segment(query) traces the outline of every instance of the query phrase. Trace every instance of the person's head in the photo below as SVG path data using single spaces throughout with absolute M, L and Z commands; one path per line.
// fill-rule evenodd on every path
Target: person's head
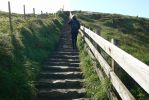
M 72 18 L 73 20 L 77 20 L 76 16 L 73 16 Z

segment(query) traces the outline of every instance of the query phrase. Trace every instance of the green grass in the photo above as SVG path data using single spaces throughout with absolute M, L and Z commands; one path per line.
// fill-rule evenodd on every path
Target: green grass
M 81 69 L 85 78 L 85 82 L 84 83 L 87 93 L 87 97 L 91 98 L 91 100 L 108 100 L 107 92 L 110 87 L 110 83 L 111 84 L 108 79 L 103 80 L 105 81 L 100 81 L 94 68 L 93 69 L 94 64 L 93 66 L 93 61 L 89 56 L 84 45 L 84 43 L 82 39 L 81 40 L 81 36 L 79 36 L 78 39 L 78 45 L 80 52 L 80 53 Z
M 36 96 L 36 93 L 35 82 L 38 77 L 39 72 L 42 67 L 42 64 L 43 60 L 51 54 L 55 47 L 58 42 L 60 34 L 60 29 L 64 23 L 64 18 L 60 17 L 62 16 L 65 17 L 62 14 L 57 17 L 57 19 L 53 19 L 53 18 L 49 16 L 45 18 L 35 18 L 31 17 L 25 20 L 21 18 L 20 19 L 20 15 L 13 16 L 17 19 L 13 21 L 14 32 L 12 33 L 9 32 L 8 24 L 6 20 L 7 20 L 6 15 L 1 14 L 0 16 L 1 21 L 4 23 L 0 23 L 0 28 L 1 26 L 0 33 L 0 100 L 34 100 Z

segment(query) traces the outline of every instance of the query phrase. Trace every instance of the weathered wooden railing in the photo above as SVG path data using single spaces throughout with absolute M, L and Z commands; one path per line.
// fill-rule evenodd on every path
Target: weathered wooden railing
M 100 64 L 105 73 L 110 80 L 113 86 L 114 87 L 121 98 L 121 99 L 126 100 L 135 100 L 135 98 L 133 96 L 122 82 L 115 73 L 113 69 L 102 56 L 98 50 L 96 49 L 96 45 L 97 45 L 105 51 L 113 60 L 119 64 L 119 66 L 127 72 L 141 87 L 149 94 L 149 66 L 140 61 L 116 46 L 103 38 L 89 29 L 83 26 L 81 26 L 80 32 L 85 42 L 88 46 L 89 47 L 91 52 L 95 58 Z M 101 78 L 100 71 L 96 66 L 96 71 L 99 77 Z M 93 42 L 89 40 L 91 40 L 92 38 Z

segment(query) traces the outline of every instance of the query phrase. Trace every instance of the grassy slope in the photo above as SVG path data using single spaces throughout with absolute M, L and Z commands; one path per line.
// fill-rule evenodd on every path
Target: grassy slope
M 81 22 L 82 23 L 91 28 L 94 30 L 96 29 L 100 30 L 100 32 L 101 36 L 110 41 L 112 37 L 113 38 L 116 39 L 120 41 L 120 48 L 121 48 L 125 51 L 131 54 L 135 57 L 147 64 L 149 65 L 149 19 L 135 17 L 119 15 L 115 15 L 98 13 L 77 12 L 75 12 L 75 13 Z M 137 99 L 142 100 L 146 98 L 149 98 L 149 95 L 147 94 L 133 81 L 132 80 L 129 75 L 128 75 L 121 69 L 119 69 L 117 74 L 119 75 L 121 79 L 131 91 L 132 93 Z M 90 84 L 89 82 L 88 84 Z M 124 74 L 121 74 L 122 73 Z
M 91 27 L 91 28 L 100 30 L 101 34 L 101 36 L 110 41 L 111 38 L 118 39 L 120 42 L 120 48 L 121 48 L 127 52 L 131 54 L 140 60 L 149 65 L 149 19 L 134 17 L 129 16 L 117 15 L 94 13 L 95 14 L 89 13 L 85 13 L 81 12 L 83 13 L 77 13 L 77 15 L 81 22 L 87 26 Z
M 35 81 L 38 75 L 39 71 L 42 66 L 41 64 L 44 59 L 48 56 L 49 56 L 59 39 L 60 33 L 59 35 L 60 27 L 64 24 L 64 20 L 61 16 L 57 17 L 57 19 L 53 20 L 52 21 L 53 18 L 49 16 L 43 19 L 44 18 L 35 18 L 31 17 L 30 19 L 24 20 L 20 15 L 16 15 L 12 18 L 16 20 L 13 20 L 14 30 L 13 34 L 9 33 L 8 25 L 7 20 L 8 22 L 7 14 L 0 14 L 0 66 L 0 100 L 31 100 L 35 98 L 36 92 L 34 81 Z

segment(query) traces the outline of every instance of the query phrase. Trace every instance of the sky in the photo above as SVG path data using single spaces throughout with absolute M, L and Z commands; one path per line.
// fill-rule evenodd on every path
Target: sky
M 53 12 L 57 11 L 64 6 L 64 10 L 69 10 L 67 11 L 74 10 L 91 11 L 98 12 L 109 13 L 113 13 L 127 15 L 143 17 L 145 17 L 149 18 L 149 0 L 9 0 L 11 3 L 12 12 L 19 13 L 23 13 L 23 4 L 27 5 L 26 6 L 26 13 L 32 13 L 33 10 L 31 9 L 35 8 L 36 9 L 36 13 L 40 13 L 42 9 L 43 12 Z M 0 0 L 0 10 L 3 11 L 8 11 L 8 1 L 6 0 Z

